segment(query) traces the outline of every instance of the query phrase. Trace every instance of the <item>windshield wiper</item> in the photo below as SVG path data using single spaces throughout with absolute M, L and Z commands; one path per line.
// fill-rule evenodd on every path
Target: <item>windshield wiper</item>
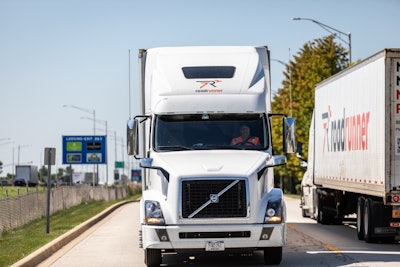
M 219 149 L 228 149 L 241 150 L 244 148 L 240 146 L 226 145 L 219 145 L 209 144 L 197 143 L 197 144 L 192 145 L 193 149 L 202 150 Z
M 205 149 L 226 149 L 241 150 L 244 148 L 239 146 L 225 145 L 210 145 L 205 147 L 207 148 Z
M 191 150 L 193 149 L 188 147 L 175 145 L 173 146 L 157 146 L 157 149 L 160 150 L 171 150 L 175 151 L 184 150 Z

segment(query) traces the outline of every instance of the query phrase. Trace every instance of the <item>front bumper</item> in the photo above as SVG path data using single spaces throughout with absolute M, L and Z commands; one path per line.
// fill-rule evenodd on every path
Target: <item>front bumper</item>
M 174 250 L 194 249 L 199 250 L 206 250 L 207 243 L 210 241 L 222 241 L 226 250 L 232 249 L 255 250 L 259 248 L 272 247 L 282 247 L 286 245 L 286 225 L 282 223 L 280 224 L 259 224 L 227 225 L 212 225 L 156 226 L 142 225 L 142 234 L 143 248 Z

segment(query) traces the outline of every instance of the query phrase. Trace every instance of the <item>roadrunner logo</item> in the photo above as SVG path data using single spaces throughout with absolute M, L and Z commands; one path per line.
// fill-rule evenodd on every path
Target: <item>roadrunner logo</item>
M 323 148 L 323 152 L 331 152 L 354 151 L 368 150 L 369 125 L 370 119 L 370 111 L 345 117 L 347 111 L 343 108 L 343 115 L 338 118 L 332 115 L 333 114 L 330 106 L 328 106 L 327 112 L 322 113 L 321 116 L 323 122 L 322 124 L 324 133 Z
M 211 80 L 207 81 L 195 81 L 200 84 L 200 85 L 199 89 L 196 89 L 195 92 L 198 93 L 221 93 L 224 91 L 221 89 L 217 89 L 217 84 L 222 82 L 222 80 Z

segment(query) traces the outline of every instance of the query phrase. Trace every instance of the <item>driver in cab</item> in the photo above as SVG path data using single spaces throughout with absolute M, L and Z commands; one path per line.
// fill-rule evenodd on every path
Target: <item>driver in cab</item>
M 240 136 L 232 139 L 231 142 L 232 145 L 239 145 L 252 146 L 259 145 L 259 137 L 253 136 L 251 136 L 250 127 L 246 125 L 242 125 L 240 128 Z

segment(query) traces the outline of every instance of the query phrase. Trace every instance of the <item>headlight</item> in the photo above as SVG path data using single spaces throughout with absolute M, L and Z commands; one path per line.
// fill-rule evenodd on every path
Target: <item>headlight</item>
M 161 225 L 165 223 L 163 216 L 163 214 L 159 203 L 160 202 L 147 200 L 146 202 L 145 200 L 145 220 L 147 224 L 152 224 Z
M 282 203 L 281 199 L 277 199 L 279 200 L 270 200 L 268 203 L 264 219 L 264 223 L 280 223 L 283 221 L 282 210 Z

